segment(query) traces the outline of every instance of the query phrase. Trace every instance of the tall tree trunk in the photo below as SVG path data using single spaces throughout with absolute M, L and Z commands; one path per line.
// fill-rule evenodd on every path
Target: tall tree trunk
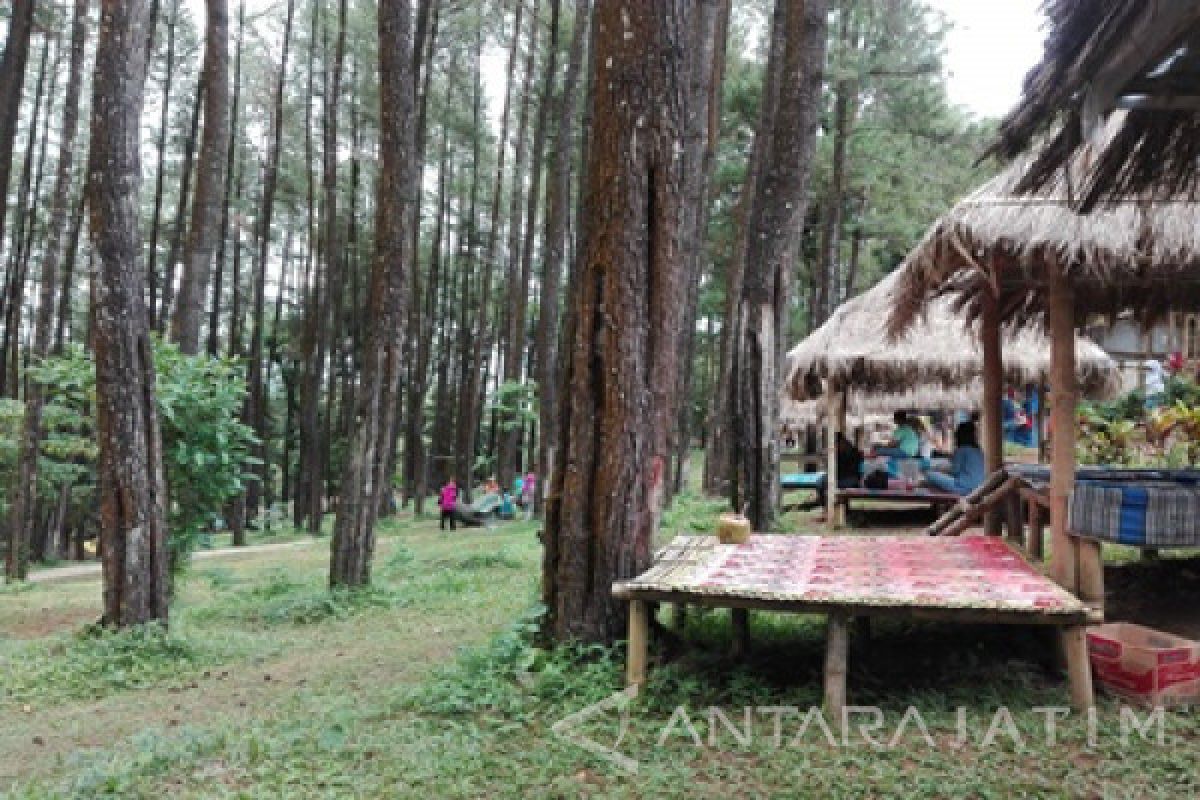
M 721 331 L 719 364 L 709 416 L 709 441 L 705 459 L 704 490 L 713 495 L 729 494 L 734 470 L 734 433 L 732 415 L 735 402 L 734 368 L 737 348 L 740 306 L 745 274 L 751 205 L 758 192 L 758 185 L 773 134 L 772 126 L 782 81 L 782 58 L 784 27 L 782 20 L 783 4 L 777 1 L 770 28 L 770 40 L 758 121 L 744 184 L 735 214 L 737 221 L 737 233 L 726 277 L 725 296 L 725 316 Z
M 826 44 L 827 0 L 777 0 L 784 5 L 782 20 L 785 27 L 782 69 L 777 108 L 770 124 L 774 131 L 751 208 L 745 278 L 738 317 L 737 348 L 732 386 L 736 387 L 734 413 L 736 480 L 733 493 L 735 508 L 747 507 L 749 519 L 756 530 L 770 530 L 778 498 L 778 393 L 797 244 L 807 205 L 807 188 L 820 105 L 821 84 Z
M 651 543 L 662 513 L 671 427 L 678 411 L 677 382 L 663 377 L 677 375 L 682 311 L 687 288 L 681 238 L 683 165 L 678 155 L 685 123 L 684 56 L 687 26 L 696 6 L 690 0 L 647 0 L 637 3 L 599 3 L 595 9 L 593 110 L 586 189 L 589 199 L 585 250 L 574 294 L 560 439 L 564 464 L 555 470 L 547 510 L 542 598 L 548 610 L 546 630 L 557 639 L 611 642 L 625 628 L 620 606 L 611 595 L 612 581 L 631 577 L 649 565 Z
M 7 214 L 8 190 L 22 94 L 33 26 L 34 0 L 12 0 L 8 34 L 3 53 L 0 57 L 0 253 L 3 253 Z
M 419 0 L 414 51 L 414 74 L 417 87 L 417 125 L 415 149 L 417 196 L 412 208 L 413 214 L 410 226 L 413 267 L 405 337 L 407 373 L 406 377 L 404 449 L 402 466 L 403 480 L 403 500 L 405 504 L 415 499 L 418 474 L 424 453 L 423 432 L 423 406 L 427 389 L 427 370 L 418 357 L 424 321 L 423 298 L 428 280 L 423 278 L 420 267 L 420 223 L 423 213 L 423 191 L 428 133 L 428 101 L 432 71 L 431 66 L 438 26 L 438 3 L 434 0 Z M 423 501 L 418 498 L 414 508 L 418 513 L 423 507 Z
M 184 354 L 196 354 L 200 346 L 200 328 L 220 226 L 222 192 L 225 185 L 230 133 L 229 59 L 228 54 L 229 25 L 227 0 L 206 0 L 207 22 L 203 68 L 205 90 L 204 111 L 204 126 L 197 166 L 197 175 L 187 247 L 171 334 Z
M 270 148 L 265 169 L 257 235 L 257 254 L 255 266 L 251 340 L 248 354 L 247 393 L 244 403 L 243 418 L 254 431 L 257 441 L 253 454 L 261 461 L 257 484 L 247 488 L 246 511 L 252 515 L 258 512 L 260 493 L 265 490 L 269 475 L 267 453 L 266 394 L 263 377 L 266 269 L 269 262 L 270 242 L 282 147 L 284 112 L 284 93 L 294 20 L 295 0 L 288 0 L 279 69 L 274 88 Z M 274 340 L 278 340 L 282 310 L 283 289 L 281 285 L 277 298 Z M 286 277 L 288 267 L 287 260 L 290 248 L 285 245 L 281 273 Z M 290 471 L 286 460 L 283 467 L 285 477 Z
M 388 441 L 393 434 L 397 391 L 403 352 L 403 320 L 406 307 L 407 274 L 411 257 L 407 228 L 415 195 L 414 131 L 413 122 L 415 103 L 410 0 L 380 0 L 378 15 L 380 74 L 380 130 L 381 170 L 378 180 L 375 227 L 376 243 L 371 282 L 361 384 L 357 398 L 354 431 L 343 479 L 331 554 L 330 581 L 331 586 L 361 586 L 369 583 L 371 558 L 374 548 L 374 526 L 379 506 L 377 495 L 391 485 L 385 473 Z
M 156 166 L 157 173 L 148 254 L 147 276 L 149 291 L 149 315 L 151 327 L 158 329 L 159 276 L 157 263 L 158 259 L 158 243 L 167 165 L 165 156 L 166 152 L 170 119 L 171 95 L 175 64 L 176 30 L 179 16 L 180 0 L 174 0 L 167 29 L 166 50 L 160 114 L 160 124 L 156 147 L 157 151 Z M 148 59 L 153 53 L 153 47 L 147 46 Z
M 27 261 L 24 257 L 27 240 L 28 213 L 37 201 L 30 198 L 33 190 L 39 124 L 42 120 L 42 106 L 49 67 L 51 41 L 48 39 L 43 43 L 31 117 L 29 125 L 20 185 L 17 196 L 16 225 L 11 236 L 12 240 L 8 259 L 2 335 L 0 339 L 0 397 L 17 397 L 19 388 L 15 379 L 18 346 L 27 275 Z M 49 116 L 49 108 L 44 116 Z
M 216 269 L 214 277 L 208 336 L 207 352 L 215 358 L 219 351 L 219 328 L 222 299 L 222 277 L 225 271 L 226 250 L 229 237 L 231 198 L 240 200 L 243 174 L 239 159 L 238 141 L 241 86 L 241 67 L 245 30 L 245 0 L 241 0 L 239 6 L 237 43 L 234 60 L 232 105 L 230 110 L 225 179 L 219 231 L 217 238 Z M 240 226 L 235 226 L 233 250 L 235 267 L 231 279 L 231 288 L 234 299 L 230 316 L 230 354 L 236 355 L 242 352 L 237 322 L 239 309 L 237 302 L 240 276 L 237 268 L 241 247 Z
M 547 128 L 552 104 L 557 63 L 559 30 L 560 0 L 551 0 L 550 28 L 535 127 L 531 164 L 530 184 L 527 199 L 524 239 L 521 252 L 521 266 L 510 312 L 508 333 L 509 353 L 516 368 L 515 375 L 506 376 L 506 380 L 521 380 L 520 363 L 533 355 L 526 352 L 526 337 L 528 299 L 533 267 L 533 254 L 535 243 Z M 502 447 L 502 461 L 505 454 L 519 456 L 519 445 L 522 429 L 514 427 L 505 432 L 505 442 Z
M 529 30 L 529 42 L 520 91 L 521 102 L 514 148 L 514 158 L 508 218 L 509 222 L 507 249 L 508 263 L 506 277 L 506 290 L 504 336 L 502 343 L 503 367 L 502 378 L 505 383 L 515 383 L 520 379 L 523 354 L 516 349 L 519 345 L 513 334 L 517 307 L 520 302 L 518 295 L 521 291 L 521 245 L 522 241 L 521 200 L 525 195 L 524 177 L 527 152 L 527 132 L 537 45 L 539 0 L 533 0 Z M 501 414 L 502 431 L 497 461 L 497 472 L 501 486 L 508 487 L 513 485 L 517 438 L 516 419 L 508 414 Z M 536 193 L 536 188 L 530 188 L 530 193 Z
M 701 274 L 707 260 L 708 192 L 720 132 L 719 128 L 726 45 L 731 7 L 731 0 L 701 0 L 691 31 L 693 43 L 689 48 L 689 104 L 683 156 L 685 160 L 685 207 L 684 238 L 688 261 L 689 286 L 683 320 L 683 349 L 680 356 L 679 391 L 681 402 L 669 490 L 672 496 L 683 489 L 692 434 L 693 409 L 692 397 L 697 317 Z
M 75 204 L 65 249 L 63 275 L 59 294 L 56 327 L 52 352 L 59 355 L 63 352 L 66 340 L 70 332 L 71 302 L 72 289 L 74 285 L 74 274 L 83 227 L 86 204 L 86 193 L 80 190 Z
M 92 117 L 87 189 L 94 249 L 99 257 L 94 282 L 95 307 L 96 397 L 98 423 L 101 530 L 105 622 L 116 627 L 168 619 L 167 533 L 160 433 L 156 405 L 153 353 L 144 301 L 137 212 L 140 177 L 139 131 L 144 98 L 145 40 L 148 10 L 145 0 L 103 0 L 93 84 Z
M 811 322 L 813 329 L 826 321 L 841 301 L 840 292 L 839 255 L 846 195 L 846 167 L 848 139 L 853 116 L 857 106 L 857 88 L 854 82 L 841 79 L 835 87 L 831 177 L 821 210 L 821 226 L 818 265 L 818 294 L 820 299 Z
M 574 8 L 574 27 L 568 54 L 563 86 L 556 109 L 554 151 L 547 183 L 544 251 L 544 266 L 539 303 L 539 313 L 535 343 L 539 400 L 539 440 L 538 470 L 543 482 L 543 495 L 556 460 L 559 409 L 558 404 L 559 359 L 558 346 L 560 307 L 560 289 L 567 242 L 567 225 L 569 215 L 571 164 L 574 147 L 573 127 L 577 108 L 578 83 L 582 65 L 584 38 L 587 30 L 590 3 L 586 0 L 576 0 Z M 556 10 L 561 0 L 553 0 Z
M 460 304 L 460 323 L 458 329 L 459 370 L 462 376 L 458 398 L 455 455 L 455 471 L 468 499 L 473 486 L 478 420 L 475 410 L 474 394 L 471 390 L 479 366 L 473 358 L 478 334 L 473 331 L 472 322 L 468 317 L 471 307 L 470 291 L 477 269 L 463 269 L 463 294 Z M 481 24 L 476 30 L 476 44 L 472 61 L 473 80 L 471 137 L 472 143 L 471 175 L 467 217 L 463 229 L 466 234 L 459 240 L 464 261 L 475 267 L 478 250 L 478 217 L 477 210 L 480 179 L 483 85 L 482 81 L 483 29 Z M 490 302 L 490 297 L 481 289 L 478 293 L 478 319 Z
M 335 51 L 331 70 L 327 71 L 322 114 L 322 198 L 320 218 L 320 248 L 321 278 L 313 281 L 316 290 L 309 311 L 312 321 L 312 344 L 306 351 L 305 379 L 301 395 L 301 489 L 307 508 L 303 510 L 310 532 L 319 532 L 323 509 L 326 461 L 323 457 L 327 438 L 321 435 L 322 425 L 319 409 L 325 362 L 330 352 L 341 288 L 340 255 L 337 232 L 337 130 L 342 70 L 345 50 L 346 0 L 339 0 Z
M 514 27 L 508 55 L 504 98 L 501 116 L 501 131 L 498 143 L 496 172 L 492 191 L 487 240 L 483 257 L 483 273 L 480 293 L 481 301 L 472 338 L 473 349 L 463 385 L 463 407 L 467 409 L 465 422 L 468 427 L 463 436 L 473 449 L 478 437 L 481 414 L 474 413 L 483 395 L 483 362 L 490 353 L 494 339 L 493 328 L 489 323 L 493 282 L 496 269 L 496 251 L 499 239 L 501 202 L 509 131 L 513 82 L 519 50 L 524 3 L 516 3 L 514 11 Z M 516 225 L 515 220 L 509 219 L 510 226 Z
M 52 199 L 46 252 L 40 275 L 40 296 L 34 328 L 32 355 L 38 361 L 49 355 L 55 309 L 54 298 L 58 285 L 58 264 L 62 256 L 73 174 L 74 144 L 78 126 L 78 115 L 87 27 L 88 0 L 75 0 L 72 22 L 69 76 L 65 95 L 57 172 Z M 25 533 L 33 528 L 36 509 L 36 492 L 38 477 L 38 457 L 42 435 L 42 419 L 45 390 L 40 382 L 29 379 L 26 387 L 24 420 L 18 478 L 14 487 L 9 519 L 10 531 L 6 576 L 10 580 L 25 580 L 27 572 Z
M 195 147 L 200 128 L 199 124 L 205 95 L 207 91 L 204 73 L 201 73 L 196 90 L 196 95 L 191 113 L 189 131 L 185 144 L 180 184 L 168 253 L 164 269 L 161 297 L 156 319 L 156 328 L 160 333 L 166 330 L 174 295 L 176 267 L 187 230 L 186 222 L 193 170 L 195 161 Z

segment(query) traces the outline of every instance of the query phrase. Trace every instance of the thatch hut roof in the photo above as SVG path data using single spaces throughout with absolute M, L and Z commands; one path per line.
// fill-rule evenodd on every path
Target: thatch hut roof
M 982 381 L 976 380 L 965 386 L 948 388 L 937 385 L 926 385 L 891 394 L 882 394 L 852 390 L 848 392 L 846 409 L 848 417 L 855 420 L 876 421 L 889 421 L 893 412 L 900 410 L 913 411 L 975 411 L 981 406 Z M 829 407 L 823 398 L 798 400 L 785 390 L 780 397 L 780 423 L 785 426 L 799 426 L 822 423 Z
M 1191 2 L 1151 0 L 1045 0 L 1043 7 L 1049 23 L 1044 58 L 1026 77 L 1022 102 L 1002 121 L 997 140 L 989 152 L 1009 158 L 1028 150 L 1042 133 L 1057 129 L 1049 145 L 1030 163 L 1017 190 L 1022 192 L 1042 187 L 1083 149 L 1090 148 L 1087 139 L 1099 120 L 1112 109 L 1129 109 L 1119 131 L 1092 154 L 1092 164 L 1076 198 L 1080 208 L 1088 211 L 1097 203 L 1153 190 L 1157 198 L 1197 194 L 1200 178 L 1200 6 Z
M 953 308 L 973 321 L 979 314 L 983 294 L 999 292 L 1002 319 L 1020 324 L 1039 321 L 1044 309 L 1047 269 L 1062 269 L 1072 285 L 1079 313 L 1113 315 L 1129 309 L 1146 319 L 1171 311 L 1200 308 L 1200 204 L 1181 199 L 1153 202 L 1124 200 L 1083 215 L 1072 209 L 1074 180 L 1086 171 L 1086 157 L 1081 155 L 1034 194 L 1020 195 L 1020 184 L 1034 156 L 1024 156 L 965 198 L 938 220 L 906 260 L 890 329 L 895 335 L 911 325 L 929 300 L 938 293 L 954 296 Z
M 870 290 L 842 304 L 822 326 L 789 352 L 784 386 L 797 401 L 820 396 L 827 381 L 848 390 L 876 394 L 895 394 L 917 387 L 953 388 L 969 385 L 982 374 L 982 354 L 978 339 L 947 299 L 936 299 L 903 335 L 890 337 L 888 327 L 898 288 L 907 282 L 905 269 L 897 269 Z M 1038 326 L 1024 326 L 1007 330 L 1003 341 L 1005 377 L 1011 385 L 1042 381 L 1049 376 L 1051 343 Z M 1077 371 L 1081 391 L 1094 397 L 1114 393 L 1119 382 L 1116 364 L 1095 344 L 1080 337 L 1077 341 Z

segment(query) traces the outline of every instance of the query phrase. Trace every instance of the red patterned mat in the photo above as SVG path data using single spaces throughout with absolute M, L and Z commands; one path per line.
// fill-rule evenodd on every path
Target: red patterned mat
M 1035 569 L 1001 539 L 988 537 L 937 538 L 902 536 L 819 536 L 755 535 L 741 545 L 720 545 L 714 537 L 680 536 L 661 552 L 655 566 L 634 580 L 621 585 L 622 590 L 671 591 L 718 597 L 737 597 L 818 604 L 953 609 L 981 609 L 1052 614 L 1077 614 L 1085 609 L 1079 601 Z

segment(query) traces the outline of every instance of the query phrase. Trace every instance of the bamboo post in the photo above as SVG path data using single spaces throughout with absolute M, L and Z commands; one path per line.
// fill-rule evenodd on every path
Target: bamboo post
M 840 610 L 828 614 L 827 627 L 827 639 L 824 672 L 824 705 L 827 716 L 835 725 L 840 727 L 846 702 L 848 643 L 848 622 L 846 614 Z
M 629 602 L 629 624 L 627 648 L 627 686 L 640 686 L 645 683 L 647 671 L 648 636 L 649 619 L 646 601 L 632 598 Z
M 1026 550 L 1032 560 L 1040 562 L 1044 556 L 1044 524 L 1041 504 L 1031 497 L 1027 502 L 1028 522 L 1028 527 L 1026 543 Z
M 1102 544 L 1098 541 L 1073 537 L 1078 553 L 1078 566 L 1079 596 L 1082 601 L 1093 609 L 1104 610 L 1104 586 Z
M 1069 696 L 1072 707 L 1078 711 L 1084 711 L 1094 705 L 1093 687 L 1086 638 L 1086 629 L 1082 626 L 1073 626 L 1062 629 L 1061 639 L 1067 666 Z
M 1000 318 L 997 298 L 989 292 L 984 293 L 980 331 L 983 360 L 983 401 L 982 405 L 983 447 L 987 474 L 991 474 L 1003 468 L 1003 433 L 1001 412 L 1003 388 L 1003 357 L 1000 330 Z M 1002 517 L 999 513 L 988 513 L 985 518 L 985 534 L 995 536 L 1000 535 Z
M 827 458 L 826 481 L 826 524 L 832 529 L 840 526 L 839 509 L 837 494 L 838 481 L 837 466 L 837 435 L 841 430 L 840 426 L 844 425 L 845 413 L 845 394 L 839 389 L 835 389 L 830 381 L 826 383 L 826 431 L 826 454 Z
M 747 609 L 739 608 L 732 608 L 731 613 L 733 640 L 732 653 L 735 658 L 741 658 L 749 653 L 749 618 Z
M 1051 574 L 1055 581 L 1071 592 L 1079 593 L 1077 540 L 1068 534 L 1068 516 L 1069 500 L 1073 490 L 1075 472 L 1076 420 L 1075 356 L 1074 347 L 1074 303 L 1072 291 L 1059 265 L 1053 262 L 1049 265 L 1048 322 L 1052 342 L 1051 377 L 1053 395 L 1052 414 L 1053 431 L 1050 494 L 1050 513 L 1052 552 Z

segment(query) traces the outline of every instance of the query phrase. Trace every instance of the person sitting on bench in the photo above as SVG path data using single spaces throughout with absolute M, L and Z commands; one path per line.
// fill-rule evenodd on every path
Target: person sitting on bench
M 860 487 L 864 460 L 864 454 L 841 432 L 837 432 L 836 437 L 836 444 L 837 488 L 842 489 Z M 828 482 L 827 477 L 823 475 L 816 488 L 816 498 L 813 502 L 802 507 L 805 510 L 825 506 L 827 501 Z
M 906 411 L 895 411 L 893 419 L 896 426 L 891 440 L 887 446 L 875 449 L 875 455 L 901 459 L 908 459 L 915 458 L 919 455 L 920 445 L 920 438 L 913 425 L 909 420 Z
M 931 487 L 943 492 L 965 496 L 982 484 L 986 477 L 985 458 L 978 444 L 976 425 L 971 420 L 958 424 L 954 434 L 955 446 L 952 462 L 951 472 L 930 471 L 925 474 L 925 482 Z

